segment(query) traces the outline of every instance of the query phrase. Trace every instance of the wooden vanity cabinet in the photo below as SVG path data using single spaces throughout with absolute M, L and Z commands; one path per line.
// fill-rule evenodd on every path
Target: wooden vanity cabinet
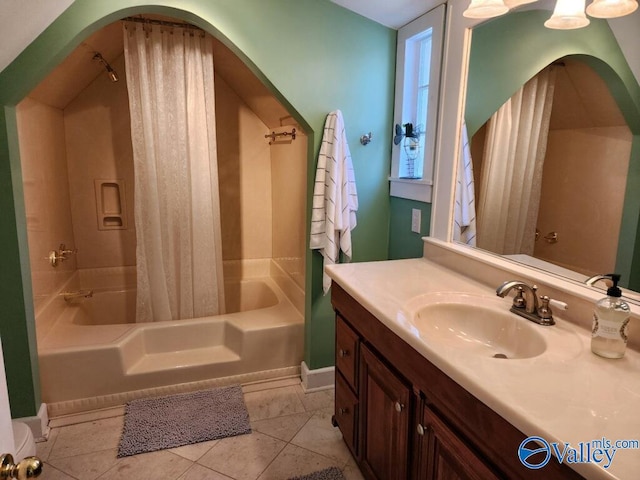
M 575 480 L 583 478 L 566 465 L 551 460 L 542 470 L 531 470 L 522 465 L 517 456 L 519 444 L 528 436 L 522 433 L 446 375 L 394 333 L 351 297 L 335 282 L 332 287 L 332 303 L 336 312 L 336 401 L 334 424 L 339 427 L 365 478 L 369 480 L 477 480 L 516 479 Z

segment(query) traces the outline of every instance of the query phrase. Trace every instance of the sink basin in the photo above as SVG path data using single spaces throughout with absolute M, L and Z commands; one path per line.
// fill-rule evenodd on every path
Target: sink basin
M 547 345 L 544 337 L 537 329 L 550 328 L 536 325 L 508 311 L 511 303 L 495 297 L 457 293 L 438 293 L 418 296 L 408 302 L 404 309 L 409 328 L 416 334 L 432 346 L 442 345 L 458 349 L 463 353 L 502 359 L 521 359 L 535 357 L 545 352 Z

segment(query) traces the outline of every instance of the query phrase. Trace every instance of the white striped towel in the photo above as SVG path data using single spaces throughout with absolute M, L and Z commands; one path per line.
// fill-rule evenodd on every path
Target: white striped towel
M 344 253 L 347 262 L 352 258 L 351 232 L 356 226 L 356 212 L 358 208 L 358 202 L 352 162 L 347 142 L 342 114 L 339 109 L 328 114 L 324 128 L 324 132 L 319 154 L 314 189 L 310 244 L 310 249 L 319 249 L 324 258 L 324 266 L 338 263 L 340 250 Z M 323 292 L 327 293 L 331 284 L 331 278 L 323 271 Z
M 457 178 L 455 196 L 455 204 L 453 236 L 454 240 L 473 246 L 476 246 L 476 222 L 475 199 L 475 193 L 473 173 L 473 166 L 467 131 L 465 122 L 461 127 L 461 140 L 457 170 Z

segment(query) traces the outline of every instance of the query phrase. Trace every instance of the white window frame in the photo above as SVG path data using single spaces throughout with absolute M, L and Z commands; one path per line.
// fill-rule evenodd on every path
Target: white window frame
M 393 145 L 390 181 L 390 195 L 403 198 L 427 202 L 432 202 L 433 175 L 436 146 L 438 113 L 445 16 L 445 5 L 443 4 L 430 11 L 398 30 L 396 70 L 396 89 L 394 111 L 394 137 L 396 124 L 401 125 L 411 123 L 415 126 L 421 122 L 411 118 L 417 104 L 417 90 L 416 86 L 418 79 L 417 68 L 413 67 L 413 73 L 404 72 L 411 66 L 407 64 L 407 44 L 424 32 L 432 28 L 432 48 L 430 64 L 430 73 L 427 115 L 426 124 L 427 128 L 424 134 L 423 153 L 423 167 L 421 178 L 417 179 L 400 178 L 399 174 L 400 170 L 401 152 L 404 140 L 398 145 Z

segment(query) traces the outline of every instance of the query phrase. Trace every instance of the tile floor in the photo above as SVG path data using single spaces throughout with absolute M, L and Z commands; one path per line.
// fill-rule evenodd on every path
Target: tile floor
M 243 387 L 253 432 L 249 434 L 118 459 L 116 454 L 123 424 L 124 407 L 54 419 L 50 422 L 51 430 L 48 441 L 37 444 L 37 455 L 45 462 L 43 474 L 38 478 L 45 480 L 108 480 L 112 479 L 161 480 L 285 480 L 292 476 L 301 475 L 332 466 L 341 468 L 347 480 L 363 479 L 343 441 L 339 430 L 331 425 L 334 389 L 305 394 L 299 384 L 299 380 L 291 379 Z

